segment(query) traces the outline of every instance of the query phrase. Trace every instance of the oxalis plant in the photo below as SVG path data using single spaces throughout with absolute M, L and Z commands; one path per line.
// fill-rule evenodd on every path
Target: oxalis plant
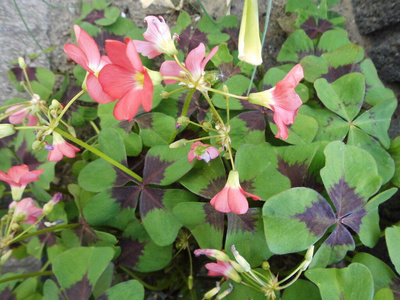
M 279 66 L 263 71 L 261 55 L 271 7 L 269 3 L 262 41 L 260 37 L 257 0 L 245 0 L 241 22 L 231 14 L 214 21 L 207 13 L 194 23 L 188 13 L 181 11 L 173 28 L 160 16 L 146 16 L 144 29 L 138 27 L 111 4 L 101 0 L 82 4 L 82 14 L 73 26 L 74 43 L 64 45 L 65 60 L 75 67 L 72 74 L 57 75 L 59 83 L 55 89 L 55 74 L 43 68 L 30 66 L 28 58 L 20 57 L 8 74 L 18 90 L 26 92 L 24 98 L 9 99 L 1 109 L 0 191 L 2 196 L 1 240 L 1 265 L 31 255 L 43 263 L 35 273 L 3 272 L 0 281 L 1 299 L 320 299 L 399 299 L 400 292 L 399 224 L 386 220 L 380 224 L 378 206 L 395 195 L 400 182 L 398 167 L 400 140 L 390 139 L 387 133 L 397 102 L 392 91 L 384 87 L 371 60 L 365 57 L 363 49 L 349 40 L 343 27 L 345 19 L 330 10 L 338 1 L 287 0 L 286 12 L 297 15 L 294 30 L 283 44 L 278 56 Z M 384 260 L 369 254 L 380 239 L 389 256 Z

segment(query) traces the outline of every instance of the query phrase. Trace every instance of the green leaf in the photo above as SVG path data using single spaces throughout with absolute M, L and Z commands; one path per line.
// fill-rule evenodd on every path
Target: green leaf
M 263 143 L 258 145 L 243 145 L 237 152 L 235 162 L 236 167 L 239 172 L 242 187 L 248 192 L 261 197 L 261 199 L 266 200 L 270 197 L 286 189 L 290 188 L 290 182 L 288 178 L 281 174 L 278 170 L 278 160 L 275 152 L 271 145 L 267 143 Z M 268 181 L 264 179 L 268 177 Z
M 113 166 L 109 163 L 102 159 L 98 159 L 92 162 L 91 162 L 84 167 L 79 174 L 78 181 L 79 185 L 85 188 L 85 190 L 93 192 L 100 192 L 110 188 L 114 186 L 114 183 L 117 178 L 117 173 Z
M 312 283 L 308 281 L 300 279 L 299 279 L 293 284 L 285 289 L 283 295 L 282 300 L 320 300 L 321 298 L 318 288 Z
M 313 42 L 303 30 L 296 30 L 289 36 L 282 46 L 277 58 L 277 62 L 283 62 L 287 61 L 294 62 L 298 62 L 300 58 L 299 55 L 301 52 L 302 56 L 309 54 L 314 54 L 314 46 Z
M 387 245 L 390 258 L 395 267 L 396 270 L 399 275 L 400 273 L 400 258 L 398 254 L 398 250 L 400 249 L 400 227 L 398 226 L 394 226 L 390 227 L 385 230 L 386 240 Z
M 272 197 L 265 203 L 263 208 L 264 228 L 267 243 L 272 253 L 281 254 L 304 251 L 320 239 L 329 227 L 335 223 L 335 216 L 331 208 L 324 198 L 315 191 L 307 188 L 292 188 L 292 189 L 282 192 Z
M 188 146 L 176 149 L 172 149 L 165 145 L 166 146 L 156 146 L 151 148 L 146 155 L 143 177 L 144 184 L 148 184 L 150 183 L 160 185 L 168 185 L 178 180 L 190 170 L 194 166 L 188 160 L 188 154 L 190 147 Z
M 355 44 L 350 43 L 343 46 L 331 52 L 325 53 L 321 56 L 326 59 L 326 60 L 333 68 L 337 68 L 340 66 L 350 65 L 359 62 L 363 59 L 364 55 L 364 51 L 362 47 Z
M 339 78 L 331 84 L 326 81 L 323 77 L 315 81 L 314 85 L 317 92 L 318 96 L 327 108 L 339 115 L 347 121 L 352 121 L 359 112 L 364 99 L 365 89 L 365 83 L 364 76 L 359 73 L 350 73 Z
M 92 289 L 101 275 L 109 264 L 114 254 L 113 248 L 105 247 L 98 248 L 90 247 L 77 247 L 65 251 L 55 258 L 53 264 L 53 271 L 60 285 L 64 290 L 68 298 L 73 299 L 81 298 L 88 299 Z
M 354 300 L 359 300 L 372 299 L 374 293 L 372 276 L 368 269 L 363 265 L 356 263 L 351 263 L 348 268 L 338 269 L 334 268 L 326 269 L 313 269 L 306 271 L 305 275 L 308 278 L 318 286 L 323 300 L 335 300 L 339 299 Z
M 176 217 L 184 226 L 188 228 L 195 238 L 200 247 L 206 249 L 221 249 L 224 230 L 224 214 L 217 211 L 209 203 L 189 202 L 181 203 L 174 207 L 173 212 Z
M 392 183 L 398 187 L 400 187 L 400 137 L 396 137 L 392 142 L 391 148 L 389 149 L 389 153 L 390 153 L 395 162 L 395 173 L 392 179 Z
M 319 78 L 324 74 L 328 73 L 328 67 L 329 67 L 328 63 L 324 57 L 320 56 L 309 55 L 305 57 L 300 61 L 304 71 L 304 79 L 310 82 L 313 82 Z
M 175 131 L 175 119 L 171 117 L 161 113 L 147 113 L 135 118 L 135 120 L 138 124 L 140 129 L 140 136 L 145 146 L 152 147 L 158 145 L 167 145 L 172 137 Z
M 163 269 L 170 261 L 172 257 L 172 245 L 162 247 L 157 245 L 153 242 L 143 226 L 137 219 L 129 225 L 124 232 L 121 241 L 120 239 L 121 249 L 121 254 L 118 260 L 120 264 L 140 272 L 150 272 Z
M 59 291 L 59 287 L 57 285 L 53 280 L 49 279 L 48 279 L 44 282 L 43 289 L 43 296 L 42 300 L 50 300 L 59 299 L 60 295 Z
M 114 106 L 115 106 L 117 102 L 115 101 L 113 102 L 99 105 L 98 108 L 98 116 L 100 119 L 100 124 L 101 128 L 106 128 L 115 126 L 119 121 L 114 118 L 113 114 Z
M 242 75 L 236 75 L 231 77 L 223 84 L 227 86 L 229 93 L 235 94 L 240 96 L 246 94 L 247 90 L 250 83 L 250 79 Z M 219 94 L 215 94 L 212 99 L 215 105 L 220 108 L 227 109 L 225 98 Z M 229 98 L 229 108 L 232 110 L 239 110 L 244 109 L 239 99 Z M 223 90 L 222 85 L 218 90 Z
M 118 284 L 110 288 L 102 295 L 96 299 L 101 300 L 143 300 L 145 293 L 143 286 L 139 282 L 135 280 L 129 280 L 131 281 L 126 281 Z
M 185 187 L 193 193 L 205 198 L 210 199 L 218 193 L 225 186 L 226 180 L 224 166 L 222 161 L 219 157 L 212 160 L 208 163 L 201 161 L 194 163 L 194 167 L 185 175 L 181 178 L 179 182 Z
M 164 189 L 144 188 L 141 194 L 140 203 L 140 213 L 143 224 L 147 232 L 155 243 L 160 246 L 170 245 L 175 240 L 182 225 L 172 213 L 173 208 L 179 203 L 187 201 L 195 201 L 196 199 L 193 194 L 183 190 L 173 189 L 168 190 Z
M 347 36 L 347 31 L 341 28 L 335 28 L 334 30 L 330 30 L 326 32 L 322 35 L 318 44 L 318 49 L 327 52 L 333 51 L 337 49 L 350 43 L 350 41 Z
M 379 103 L 358 117 L 353 123 L 355 125 L 365 132 L 378 139 L 387 150 L 390 145 L 390 140 L 388 132 L 390 126 L 391 118 L 397 106 L 397 102 L 396 99 L 389 99 Z
M 266 244 L 263 225 L 263 220 L 261 214 L 261 208 L 250 208 L 246 214 L 241 215 L 237 215 L 233 213 L 228 213 L 228 226 L 225 244 L 225 251 L 229 253 L 231 245 L 235 245 L 236 249 L 253 267 L 259 265 L 261 261 L 266 260 L 273 255 Z M 248 246 L 252 244 L 252 248 Z
M 124 142 L 127 156 L 138 156 L 141 152 L 143 147 L 142 142 L 142 140 L 140 136 L 133 132 L 129 132 L 129 133 L 122 129 L 117 127 L 115 130 L 118 131 L 122 138 Z
M 126 154 L 123 140 L 118 131 L 111 128 L 106 128 L 101 131 L 98 138 L 99 145 L 102 152 L 112 158 L 118 162 L 126 162 Z
M 228 48 L 227 43 L 223 43 L 219 44 L 218 50 L 215 54 L 211 59 L 215 66 L 216 67 L 220 66 L 223 63 L 228 63 L 233 61 L 233 58 Z
M 265 142 L 265 133 L 266 123 L 263 115 L 258 111 L 247 111 L 249 112 L 244 112 L 235 117 L 231 119 L 229 124 L 231 127 L 230 136 L 231 140 L 231 144 L 234 149 L 237 149 L 244 144 L 251 144 L 256 145 Z
M 105 17 L 97 20 L 94 22 L 98 25 L 105 26 L 115 23 L 120 14 L 120 12 L 119 8 L 112 6 L 104 9 L 104 13 Z
M 374 158 L 377 164 L 378 172 L 382 179 L 382 184 L 388 183 L 393 176 L 395 171 L 395 165 L 394 161 L 388 152 L 373 138 L 364 132 L 355 127 L 351 126 L 348 137 L 347 144 L 359 147 L 369 152 Z

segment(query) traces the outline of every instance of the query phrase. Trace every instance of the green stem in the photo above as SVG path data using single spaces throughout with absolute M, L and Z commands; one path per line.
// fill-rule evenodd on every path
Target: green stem
M 139 185 L 144 180 L 140 176 L 125 166 L 118 162 L 113 159 L 99 150 L 92 146 L 87 144 L 84 142 L 78 139 L 58 128 L 55 128 L 54 131 L 60 134 L 64 137 L 68 139 L 82 147 L 90 151 L 98 156 L 102 158 L 114 166 L 132 177 L 134 182 Z
M 208 13 L 204 6 L 203 5 L 201 0 L 198 0 L 198 2 L 205 15 L 216 25 L 220 24 L 214 20 Z
M 266 17 L 263 34 L 261 44 L 261 52 L 262 50 L 264 45 L 268 27 L 270 19 L 271 10 L 272 6 L 272 0 L 268 0 L 268 5 L 267 10 Z M 247 97 L 249 95 L 251 90 L 252 86 L 255 76 L 257 70 L 257 66 L 255 66 L 253 71 L 251 79 L 247 93 Z
M 157 291 L 159 291 L 167 287 L 169 285 L 163 284 L 165 285 L 161 285 L 153 286 L 149 284 L 144 281 L 132 271 L 125 267 L 120 265 L 119 268 L 136 280 L 140 282 L 144 287 L 150 290 Z
M 38 219 L 37 220 L 37 221 L 26 229 L 16 237 L 12 240 L 11 241 L 10 243 L 14 243 L 13 242 L 21 237 L 27 232 L 38 224 L 45 216 L 43 215 Z
M 100 131 L 96 124 L 92 121 L 90 121 L 90 123 L 92 127 L 95 131 L 97 135 L 101 132 Z
M 224 92 L 219 90 L 208 87 L 204 87 L 204 89 L 214 93 L 220 94 L 224 96 L 230 97 L 243 100 L 248 100 L 248 97 L 246 96 L 241 96 L 229 93 Z
M 85 92 L 86 91 L 82 90 L 72 98 L 64 108 L 61 112 L 59 116 L 58 116 L 56 120 L 56 125 L 61 120 L 63 116 L 69 108 L 79 97 L 85 93 Z
M 55 231 L 60 229 L 73 228 L 80 226 L 80 224 L 63 224 L 65 225 L 61 225 L 47 228 L 30 233 L 26 234 L 25 235 L 14 239 L 12 242 L 15 243 L 30 237 L 42 234 L 49 232 Z
M 34 277 L 46 276 L 53 275 L 53 272 L 51 271 L 43 271 L 45 272 L 41 272 L 27 273 L 14 276 L 5 278 L 0 280 L 0 284 L 2 283 L 11 281 L 21 279 L 27 278 Z
M 221 125 L 225 125 L 221 117 L 214 106 L 207 92 L 201 91 L 201 92 L 209 104 L 212 111 L 217 117 L 219 120 L 221 124 Z

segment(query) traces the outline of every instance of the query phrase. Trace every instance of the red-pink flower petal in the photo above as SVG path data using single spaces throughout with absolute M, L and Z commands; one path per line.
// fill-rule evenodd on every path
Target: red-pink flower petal
M 248 202 L 245 196 L 242 192 L 241 188 L 232 188 L 232 186 L 229 190 L 228 199 L 228 204 L 231 211 L 236 214 L 245 214 L 248 210 L 249 207 Z
M 233 267 L 229 262 L 225 262 L 217 260 L 217 263 L 208 263 L 204 266 L 208 269 L 208 274 L 206 275 L 213 276 L 224 276 L 227 281 L 229 279 L 229 277 L 225 275 L 229 274 Z
M 134 40 L 134 43 L 137 50 L 140 53 L 144 56 L 149 57 L 147 58 L 151 59 L 161 54 L 152 43 L 147 42 L 138 40 Z
M 142 97 L 141 92 L 141 90 L 135 89 L 131 89 L 119 100 L 114 109 L 113 116 L 118 120 L 126 120 L 131 121 L 136 114 L 139 108 L 141 103 L 139 99 Z
M 106 40 L 105 46 L 107 54 L 107 56 L 113 64 L 117 65 L 126 69 L 133 71 L 134 69 L 126 53 L 127 48 L 126 44 L 119 41 L 113 40 Z
M 204 59 L 205 51 L 205 45 L 202 43 L 200 43 L 199 46 L 190 51 L 185 61 L 185 66 L 193 76 L 194 80 L 196 80 L 201 77 L 204 70 L 204 68 L 202 68 L 202 63 Z
M 69 43 L 64 46 L 64 52 L 75 62 L 81 66 L 87 71 L 91 73 L 93 73 L 93 69 L 92 71 L 89 66 L 89 61 L 84 52 L 77 46 Z
M 133 89 L 136 89 L 136 83 L 134 75 L 136 75 L 133 72 L 118 65 L 111 64 L 106 66 L 99 72 L 99 81 L 103 89 L 107 94 L 116 99 L 120 99 L 126 94 Z
M 77 41 L 79 47 L 83 52 L 87 58 L 89 68 L 96 72 L 100 63 L 100 55 L 98 47 L 96 43 L 92 37 L 85 31 L 81 29 L 78 25 L 74 25 L 74 29 Z
M 130 62 L 134 69 L 140 72 L 143 72 L 143 65 L 140 57 L 136 49 L 134 42 L 131 39 L 127 44 L 127 46 L 126 53 Z
M 103 88 L 98 79 L 95 75 L 91 74 L 89 74 L 86 80 L 86 84 L 87 90 L 92 99 L 98 103 L 102 104 L 112 102 L 116 99 L 112 97 L 111 96 L 104 92 Z
M 169 60 L 170 61 L 167 61 L 163 62 L 160 68 L 160 72 L 162 75 L 163 76 L 167 76 L 180 77 L 182 70 L 177 63 L 177 62 Z M 164 79 L 164 82 L 167 84 L 173 84 L 177 82 L 176 80 Z
M 26 216 L 23 222 L 29 224 L 34 224 L 39 216 L 42 215 L 42 209 L 35 206 L 34 204 L 34 200 L 31 198 L 25 198 L 17 202 L 13 201 L 9 206 L 9 210 L 10 209 L 15 206 L 15 210 L 14 212 L 17 216 L 20 215 Z
M 227 213 L 231 211 L 231 210 L 228 203 L 229 191 L 229 187 L 225 186 L 222 190 L 211 199 L 210 204 L 215 207 L 216 210 L 222 212 Z

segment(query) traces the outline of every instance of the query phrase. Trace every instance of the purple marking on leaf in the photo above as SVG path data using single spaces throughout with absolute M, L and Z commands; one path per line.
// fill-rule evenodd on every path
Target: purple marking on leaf
M 113 168 L 115 170 L 116 174 L 117 175 L 115 180 L 114 181 L 114 186 L 119 187 L 117 186 L 122 186 L 131 181 L 137 182 L 135 179 L 123 171 L 118 168 L 117 169 L 114 165 Z M 121 161 L 121 164 L 127 167 L 127 163 L 124 159 L 124 161 Z
M 111 189 L 111 197 L 115 199 L 115 203 L 120 203 L 121 205 L 120 209 L 121 211 L 127 208 L 131 208 L 131 209 L 135 210 L 137 205 L 139 194 L 141 190 L 141 188 L 137 186 L 125 186 L 123 187 L 116 187 Z
M 364 207 L 346 216 L 341 219 L 341 223 L 348 226 L 349 227 L 357 233 L 359 233 L 361 222 L 362 224 L 362 218 L 367 215 L 367 212 Z
M 349 246 L 354 249 L 354 241 L 350 232 L 341 224 L 337 222 L 337 226 L 324 243 L 332 247 L 332 248 L 339 245 L 340 246 Z
M 291 185 L 292 188 L 297 187 L 304 187 L 307 180 L 308 174 L 308 164 L 305 163 L 307 162 L 300 162 L 296 161 L 295 163 L 290 165 L 288 162 L 284 161 L 282 157 L 278 155 L 278 171 L 283 175 L 289 178 Z
M 258 111 L 250 111 L 239 114 L 237 117 L 242 120 L 246 122 L 246 126 L 249 130 L 250 131 L 256 130 L 260 131 L 264 131 L 266 128 L 266 124 L 264 116 Z
M 328 73 L 322 75 L 321 77 L 326 79 L 329 83 L 331 83 L 335 81 L 339 78 L 347 74 L 355 72 L 361 73 L 360 69 L 359 64 L 350 64 L 346 65 L 340 66 L 336 68 L 329 66 L 328 71 Z
M 192 34 L 191 25 L 190 25 L 184 30 L 183 30 L 179 36 L 180 40 L 177 46 L 177 48 L 185 52 L 185 48 L 188 47 L 187 53 L 188 53 L 195 48 L 201 43 L 208 44 L 208 39 L 206 33 L 201 32 L 200 30 L 196 28 Z
M 155 184 L 160 184 L 161 182 L 164 178 L 164 173 L 167 168 L 174 163 L 172 162 L 167 162 L 161 161 L 161 160 L 160 156 L 152 156 L 148 154 L 145 159 L 145 166 L 143 176 L 143 184 L 145 185 L 150 183 Z
M 400 278 L 394 277 L 396 278 L 392 278 L 391 283 L 390 281 L 389 287 L 392 291 L 394 295 L 394 299 L 396 300 L 400 299 Z
M 143 189 L 140 199 L 140 213 L 142 218 L 145 218 L 147 214 L 151 211 L 155 209 L 161 209 L 166 210 L 166 209 L 162 202 L 166 190 L 150 188 L 147 187 Z
M 322 34 L 327 31 L 333 29 L 333 25 L 329 21 L 319 18 L 318 19 L 318 24 L 313 16 L 311 16 L 300 26 L 301 30 L 302 28 L 310 38 L 313 39 L 317 38 L 319 34 Z
M 235 234 L 247 232 L 254 234 L 258 233 L 257 232 L 256 227 L 262 227 L 262 224 L 256 224 L 260 222 L 260 208 L 249 208 L 248 212 L 244 214 L 240 215 L 235 214 L 231 212 L 227 214 L 228 220 L 228 234 Z
M 13 295 L 11 290 L 8 286 L 2 291 L 1 291 L 0 295 L 0 299 L 13 300 L 17 300 L 17 298 L 15 294 L 14 293 Z
M 327 202 L 322 196 L 318 194 L 318 200 L 311 203 L 311 206 L 307 207 L 303 213 L 294 214 L 292 218 L 296 218 L 305 223 L 307 227 L 307 229 L 317 237 L 322 236 L 328 228 L 334 224 L 336 219 L 335 215 L 331 207 Z
M 224 214 L 218 211 L 211 205 L 207 203 L 203 205 L 204 214 L 205 213 L 206 214 L 205 221 L 207 223 L 214 227 L 216 231 L 223 231 L 224 227 Z
M 22 69 L 18 67 L 15 67 L 10 70 L 14 73 L 14 74 L 18 82 L 25 81 L 26 81 L 25 75 L 24 74 L 23 69 Z M 27 65 L 26 70 L 27 74 L 30 81 L 38 81 L 37 77 L 36 76 L 36 68 L 32 68 L 28 66 Z
M 57 245 L 57 239 L 55 234 L 53 233 L 55 232 L 46 232 L 48 233 L 41 234 L 38 236 L 40 243 L 45 245 L 48 247 L 50 247 L 54 245 Z M 39 231 L 40 230 L 47 228 L 43 223 L 40 223 L 39 227 Z
M 210 199 L 213 197 L 223 189 L 226 183 L 226 179 L 225 176 L 224 176 L 213 179 L 212 179 L 208 185 L 203 189 L 199 191 L 199 195 L 200 195 L 205 198 Z
M 350 213 L 355 211 L 363 205 L 365 204 L 364 199 L 359 195 L 355 193 L 355 188 L 350 188 L 344 177 L 343 177 L 336 183 L 328 189 L 328 193 L 330 198 L 335 206 L 338 218 L 342 218 Z
M 104 10 L 98 10 L 94 9 L 87 15 L 86 16 L 82 21 L 88 22 L 89 23 L 93 25 L 96 25 L 95 21 L 96 21 L 105 17 Z
M 89 299 L 91 295 L 92 291 L 92 287 L 88 279 L 88 275 L 87 272 L 86 272 L 82 279 L 64 290 L 66 295 L 67 300 L 68 299 L 83 299 L 81 300 Z
M 226 43 L 228 44 L 228 48 L 232 51 L 231 52 L 238 49 L 238 42 L 239 32 L 239 28 L 235 26 L 236 27 L 226 28 L 225 28 L 220 32 L 228 34 L 230 37 L 228 41 Z
M 79 223 L 82 225 L 79 227 L 74 229 L 74 231 L 79 238 L 80 241 L 82 246 L 90 246 L 100 241 L 100 239 L 94 231 L 87 223 L 85 219 L 81 218 L 80 217 Z
M 30 150 L 30 146 L 28 149 L 26 140 L 24 139 L 20 146 L 16 152 L 17 157 L 19 157 L 20 158 L 22 163 L 28 165 L 30 170 L 33 170 L 38 169 L 41 164 L 41 162 L 36 158 L 34 154 L 29 151 Z
M 99 34 L 94 37 L 93 37 L 99 48 L 100 54 L 102 55 L 106 55 L 105 45 L 105 41 L 108 40 L 115 40 L 119 41 L 123 43 L 125 39 L 124 40 L 124 36 L 114 34 L 105 30 L 102 30 Z
M 223 82 L 227 81 L 230 78 L 236 75 L 241 73 L 241 67 L 239 66 L 233 66 L 233 62 L 228 62 L 230 63 L 223 63 L 218 67 L 219 71 L 219 74 L 217 74 L 218 79 Z
M 134 240 L 130 238 L 121 238 L 120 242 L 121 252 L 121 253 L 118 259 L 118 263 L 125 266 L 130 268 L 134 268 L 137 264 L 139 262 L 139 258 L 143 253 L 143 251 L 147 243 L 147 242 L 142 243 L 137 240 Z

